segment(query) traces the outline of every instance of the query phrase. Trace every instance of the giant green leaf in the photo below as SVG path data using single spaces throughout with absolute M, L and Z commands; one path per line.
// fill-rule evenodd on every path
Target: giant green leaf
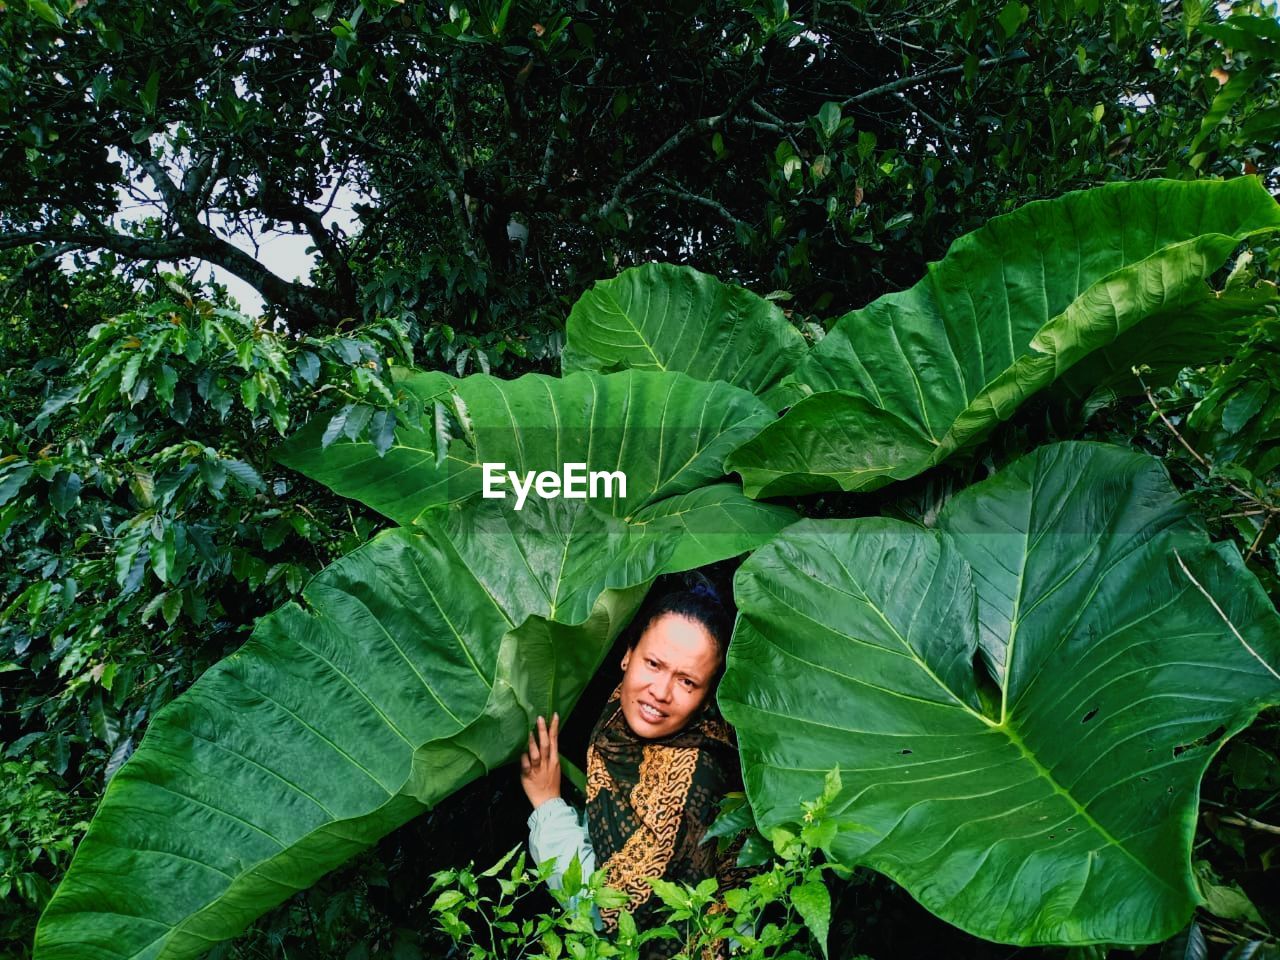
M 645 535 L 579 501 L 551 500 L 531 502 L 519 515 L 497 501 L 478 501 L 426 520 L 420 528 L 387 531 L 326 569 L 304 589 L 304 605 L 289 604 L 260 621 L 247 645 L 210 670 L 154 720 L 137 752 L 114 777 L 68 872 L 40 921 L 35 948 L 40 960 L 193 957 L 244 929 L 253 919 L 470 780 L 511 758 L 537 715 L 568 711 L 680 537 Z
M 1027 205 L 957 240 L 942 261 L 929 265 L 925 278 L 908 290 L 885 296 L 839 320 L 794 371 L 764 397 L 776 407 L 791 406 L 784 416 L 732 454 L 727 465 L 741 474 L 751 497 L 832 489 L 867 490 L 920 473 L 981 436 L 1078 361 L 1143 324 L 1161 324 L 1181 310 L 1204 301 L 1205 281 L 1245 238 L 1280 227 L 1280 208 L 1255 178 L 1227 182 L 1150 181 L 1109 185 Z
M 532 374 L 510 382 L 482 374 L 459 380 L 438 372 L 402 371 L 396 379 L 410 401 L 396 428 L 395 444 L 381 457 L 371 441 L 322 443 L 325 418 L 314 420 L 276 451 L 280 461 L 407 526 L 428 512 L 469 497 L 483 489 L 483 463 L 503 463 L 508 470 L 561 472 L 565 463 L 585 463 L 588 473 L 621 471 L 627 478 L 625 497 L 616 485 L 607 493 L 602 482 L 589 502 L 594 508 L 636 523 L 635 533 L 679 532 L 678 547 L 661 573 L 685 570 L 751 550 L 796 518 L 792 511 L 747 499 L 736 484 L 722 484 L 726 454 L 769 422 L 771 415 L 760 399 L 724 382 L 700 382 L 679 373 L 628 371 L 607 375 L 584 371 L 561 379 Z M 469 430 L 449 442 L 443 462 L 437 459 L 437 439 L 430 413 L 438 400 L 450 403 L 460 399 Z M 509 482 L 499 488 L 513 505 L 515 494 Z
M 631 519 L 631 526 L 641 535 L 671 537 L 676 545 L 664 564 L 663 572 L 675 572 L 693 569 L 753 549 L 796 520 L 797 516 L 790 508 L 754 501 L 744 496 L 736 483 L 722 483 L 699 488 L 686 494 L 669 497 L 639 511 Z
M 725 455 L 772 419 L 767 407 L 752 394 L 722 382 L 702 382 L 678 373 L 628 371 L 607 375 L 584 371 L 561 379 L 531 374 L 510 382 L 482 374 L 456 380 L 441 373 L 413 371 L 401 375 L 398 382 L 416 404 L 429 412 L 438 397 L 448 401 L 452 392 L 462 400 L 472 433 L 451 440 L 444 461 L 437 464 L 436 438 L 430 418 L 407 417 L 397 427 L 394 445 L 381 457 L 372 442 L 343 440 L 323 446 L 324 418 L 314 420 L 279 449 L 278 459 L 346 496 L 357 499 L 402 524 L 411 524 L 425 511 L 462 500 L 483 489 L 483 462 L 504 463 L 510 471 L 561 471 L 565 463 L 585 463 L 589 471 L 626 473 L 626 496 L 617 489 L 591 500 L 592 506 L 623 518 L 668 497 L 687 493 L 723 477 Z M 509 482 L 502 490 L 513 497 Z
M 1264 284 L 1255 288 L 1235 287 L 1219 292 L 1205 288 L 1198 299 L 1178 306 L 1175 310 L 1130 328 L 1110 344 L 1088 355 L 1065 372 L 1051 388 L 1052 400 L 1072 398 L 1089 414 L 1120 396 L 1142 395 L 1144 388 L 1171 384 L 1182 369 L 1220 360 L 1233 354 L 1253 323 L 1280 302 L 1280 293 L 1274 285 Z M 1142 379 L 1133 372 L 1138 366 Z
M 452 442 L 438 467 L 433 432 L 410 418 L 384 459 L 367 443 L 320 443 L 321 421 L 291 440 L 283 459 L 414 528 L 385 533 L 323 572 L 305 589 L 306 607 L 290 604 L 261 621 L 247 647 L 213 669 L 156 720 L 134 758 L 114 777 L 88 835 L 41 923 L 37 948 L 42 956 L 176 957 L 196 955 L 467 781 L 510 758 L 536 713 L 567 712 L 653 577 L 749 550 L 795 519 L 791 510 L 747 500 L 735 484 L 721 483 L 723 455 L 770 416 L 758 399 L 727 384 L 647 372 L 503 381 L 411 372 L 399 381 L 420 410 L 461 397 L 470 436 Z M 480 463 L 491 458 L 517 470 L 559 470 L 568 461 L 627 474 L 628 489 L 594 500 L 530 497 L 523 505 L 478 497 Z
M 1211 543 L 1181 504 L 1162 467 L 1151 458 L 1101 444 L 1064 444 L 1043 448 L 949 501 L 935 531 L 883 518 L 797 523 L 751 556 L 734 583 L 740 613 L 718 702 L 738 732 L 749 800 L 761 826 L 801 819 L 800 799 L 820 794 L 825 772 L 838 763 L 844 788 L 834 807 L 846 821 L 833 846 L 838 858 L 885 872 L 941 917 L 981 937 L 1018 944 L 1156 942 L 1183 927 L 1198 899 L 1189 861 L 1200 779 L 1221 744 L 1266 705 L 1280 702 L 1280 618 L 1232 546 Z
M 680 371 L 701 380 L 722 380 L 755 393 L 764 393 L 789 372 L 805 353 L 805 341 L 773 302 L 688 267 L 651 263 L 627 270 L 611 280 L 599 282 L 575 302 L 566 324 L 566 346 L 561 360 L 565 374 L 585 368 L 604 372 L 627 369 Z

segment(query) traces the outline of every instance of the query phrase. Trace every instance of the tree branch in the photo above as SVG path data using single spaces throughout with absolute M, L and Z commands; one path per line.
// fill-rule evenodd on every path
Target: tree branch
M 273 196 L 261 195 L 257 198 L 259 207 L 267 216 L 304 225 L 320 253 L 334 274 L 338 295 L 348 312 L 354 315 L 357 308 L 354 282 L 346 257 L 339 248 L 335 237 L 324 225 L 321 215 L 304 204 Z
M 662 186 L 654 187 L 654 192 L 671 197 L 705 206 L 715 211 L 723 218 L 734 226 L 745 225 L 742 221 L 737 218 L 725 207 L 713 199 L 694 194 L 685 190 Z
M 130 151 L 129 155 L 144 169 L 155 185 L 174 220 L 186 229 L 193 220 L 198 224 L 198 220 L 187 215 L 189 199 L 170 178 L 156 160 L 150 155 L 149 148 Z
M 898 91 L 942 77 L 964 73 L 964 64 L 929 71 L 909 77 L 905 77 L 873 88 L 854 95 L 842 101 L 841 106 L 846 107 L 877 96 Z M 1001 64 L 1017 62 L 1028 59 L 1028 54 L 1021 52 L 1004 57 L 987 58 L 978 62 L 978 70 Z
M 208 236 L 200 237 L 183 236 L 160 240 L 153 240 L 109 232 L 94 232 L 75 228 L 51 227 L 0 234 L 0 250 L 47 242 L 65 245 L 69 248 L 109 250 L 133 260 L 176 261 L 195 258 L 222 267 L 259 290 L 267 301 L 278 307 L 301 329 L 336 324 L 343 315 L 320 290 L 284 280 L 268 270 L 252 257 L 201 226 Z
M 50 242 L 67 245 L 72 248 L 89 249 L 105 249 L 136 259 L 161 260 L 179 259 L 195 255 L 193 242 L 185 238 L 165 240 L 151 240 L 107 232 L 95 232 L 65 227 L 47 227 L 28 231 L 0 233 L 0 249 L 11 249 L 37 243 Z
M 19 274 L 3 285 L 7 294 L 11 294 L 15 305 L 41 272 L 53 264 L 59 257 L 76 249 L 74 244 L 64 243 L 52 246 L 35 257 L 23 267 Z
M 735 126 L 750 127 L 781 134 L 788 134 L 790 130 L 796 129 L 803 125 L 798 123 L 787 123 L 781 124 L 744 117 L 733 117 L 732 122 Z
M 182 194 L 188 198 L 193 200 L 201 193 L 211 174 L 214 166 L 215 151 L 209 149 L 199 161 L 195 163 L 185 172 L 181 186 Z
M 619 180 L 609 198 L 596 212 L 600 220 L 606 218 L 617 209 L 627 188 L 654 169 L 663 158 L 696 133 L 714 129 L 733 116 L 742 103 L 748 99 L 754 91 L 755 82 L 744 84 L 743 89 L 734 97 L 726 109 L 720 114 L 695 120 L 687 124 L 654 151 L 648 158 Z

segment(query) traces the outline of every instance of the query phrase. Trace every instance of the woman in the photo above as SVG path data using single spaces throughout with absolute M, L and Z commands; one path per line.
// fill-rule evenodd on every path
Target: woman
M 725 793 L 739 787 L 737 752 L 729 726 L 714 715 L 714 688 L 723 666 L 733 619 L 703 578 L 689 590 L 667 594 L 640 616 L 621 664 L 624 674 L 593 730 L 587 754 L 587 798 L 585 824 L 560 796 L 557 714 L 548 725 L 540 716 L 521 761 L 521 782 L 534 809 L 529 819 L 531 854 L 536 863 L 555 855 L 554 887 L 576 853 L 585 876 L 602 864 L 609 884 L 629 895 L 628 907 L 641 929 L 654 924 L 659 904 L 647 877 L 694 884 L 712 875 L 728 881 L 733 860 L 717 856 L 715 843 L 701 843 Z M 676 952 L 679 943 L 651 941 L 652 957 Z M 601 910 L 601 921 L 606 932 L 617 930 L 617 910 Z

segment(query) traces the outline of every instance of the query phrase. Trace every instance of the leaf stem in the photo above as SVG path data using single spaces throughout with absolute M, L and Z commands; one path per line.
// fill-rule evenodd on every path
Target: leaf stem
M 1268 510 L 1265 518 L 1256 536 L 1244 557 L 1244 560 L 1247 564 L 1254 556 L 1259 548 L 1275 514 L 1272 510 Z
M 1270 824 L 1256 820 L 1243 814 L 1236 813 L 1230 816 L 1220 817 L 1221 822 L 1235 826 L 1243 826 L 1257 831 L 1280 835 L 1280 826 Z
M 1219 802 L 1207 800 L 1202 800 L 1202 804 L 1223 810 L 1225 813 L 1219 816 L 1221 822 L 1236 826 L 1242 826 L 1264 832 L 1280 835 L 1280 827 L 1272 824 L 1257 820 L 1237 810 L 1232 809 Z

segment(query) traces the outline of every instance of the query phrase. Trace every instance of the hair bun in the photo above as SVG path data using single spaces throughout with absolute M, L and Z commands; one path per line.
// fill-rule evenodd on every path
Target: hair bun
M 704 578 L 700 578 L 690 586 L 690 593 L 699 596 L 705 597 L 717 603 L 722 603 L 720 595 L 710 581 Z

